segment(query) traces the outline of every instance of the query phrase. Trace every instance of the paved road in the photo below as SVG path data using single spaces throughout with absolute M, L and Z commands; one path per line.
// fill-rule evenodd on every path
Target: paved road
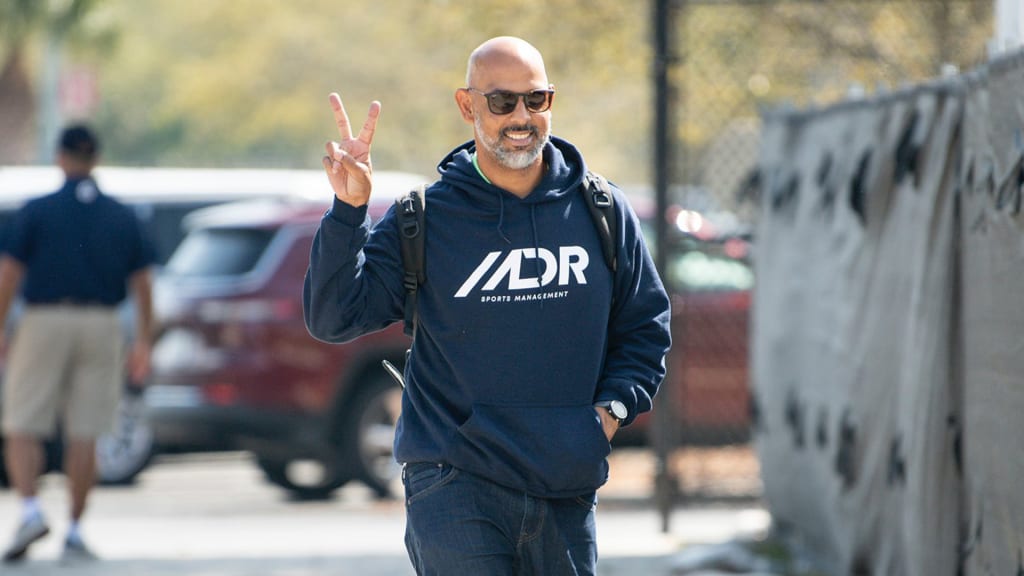
M 281 491 L 267 483 L 243 453 L 164 458 L 147 470 L 134 487 L 96 489 L 84 527 L 86 537 L 104 560 L 88 566 L 61 566 L 57 560 L 66 523 L 66 501 L 63 478 L 53 474 L 44 479 L 41 497 L 53 529 L 51 536 L 36 545 L 25 563 L 0 566 L 0 572 L 5 575 L 79 575 L 314 576 L 412 576 L 402 541 L 404 520 L 401 502 L 376 500 L 360 485 L 347 486 L 328 502 L 297 502 L 288 500 Z M 659 514 L 641 502 L 634 489 L 620 481 L 602 492 L 598 511 L 600 575 L 668 576 L 674 554 L 687 545 L 725 541 L 737 535 L 763 530 L 769 521 L 766 513 L 756 505 L 675 510 L 670 520 L 671 532 L 661 533 Z M 14 528 L 18 512 L 18 499 L 9 491 L 0 491 L 0 538 L 5 546 Z M 643 456 L 625 453 L 612 463 L 612 475 L 627 466 L 627 460 Z

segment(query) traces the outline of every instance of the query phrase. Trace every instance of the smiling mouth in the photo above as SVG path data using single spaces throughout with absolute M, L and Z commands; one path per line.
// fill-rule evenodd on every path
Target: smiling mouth
M 536 128 L 527 126 L 528 127 L 511 127 L 507 128 L 502 131 L 502 136 L 514 144 L 521 144 L 526 143 L 534 137 L 537 132 Z

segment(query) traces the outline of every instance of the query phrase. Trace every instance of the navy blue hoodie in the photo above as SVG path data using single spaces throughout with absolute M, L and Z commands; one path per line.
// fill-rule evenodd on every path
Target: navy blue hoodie
M 664 357 L 670 343 L 668 298 L 644 243 L 638 221 L 621 192 L 614 189 L 618 224 L 618 268 L 614 275 L 602 257 L 600 239 L 580 188 L 586 168 L 580 153 L 567 142 L 553 137 L 543 152 L 547 170 L 539 185 L 524 199 L 486 182 L 472 165 L 473 142 L 455 148 L 439 165 L 441 179 L 426 190 L 425 283 L 418 292 L 418 326 L 405 374 L 406 386 L 394 450 L 398 462 L 442 462 L 539 497 L 564 497 L 593 492 L 607 480 L 609 448 L 594 401 L 618 399 L 630 410 L 627 424 L 647 409 L 664 375 Z M 372 229 L 365 207 L 355 208 L 336 200 L 322 220 L 313 245 L 304 288 L 304 312 L 309 333 L 323 341 L 344 342 L 403 319 L 404 293 L 399 239 L 393 208 Z

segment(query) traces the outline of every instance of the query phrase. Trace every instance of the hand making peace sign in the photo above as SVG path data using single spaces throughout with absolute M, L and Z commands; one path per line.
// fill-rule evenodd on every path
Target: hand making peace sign
M 370 148 L 381 106 L 377 100 L 371 103 L 367 118 L 357 137 L 353 139 L 348 117 L 340 97 L 337 93 L 330 93 L 329 98 L 341 139 L 326 143 L 327 155 L 322 158 L 323 166 L 336 196 L 339 200 L 356 207 L 367 204 L 372 190 L 372 165 L 370 155 Z

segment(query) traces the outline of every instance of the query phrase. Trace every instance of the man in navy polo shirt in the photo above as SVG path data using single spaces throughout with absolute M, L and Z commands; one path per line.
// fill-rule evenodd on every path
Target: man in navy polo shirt
M 89 128 L 80 125 L 67 128 L 60 137 L 57 163 L 67 177 L 64 186 L 55 193 L 28 202 L 13 219 L 0 260 L 0 326 L 19 287 L 26 307 L 8 352 L 0 332 L 0 352 L 8 353 L 3 394 L 3 426 L 7 467 L 11 483 L 23 500 L 23 511 L 18 528 L 3 557 L 5 562 L 23 559 L 32 543 L 47 535 L 50 530 L 35 495 L 43 454 L 41 440 L 53 434 L 59 418 L 66 436 L 64 468 L 70 493 L 70 521 L 64 547 L 64 560 L 95 558 L 81 538 L 79 522 L 95 479 L 95 439 L 112 429 L 124 377 L 123 338 L 116 308 L 131 289 L 137 309 L 137 329 L 128 362 L 130 380 L 141 383 L 148 373 L 152 316 L 150 268 L 154 254 L 133 211 L 102 193 L 91 175 L 98 158 L 99 141 Z

